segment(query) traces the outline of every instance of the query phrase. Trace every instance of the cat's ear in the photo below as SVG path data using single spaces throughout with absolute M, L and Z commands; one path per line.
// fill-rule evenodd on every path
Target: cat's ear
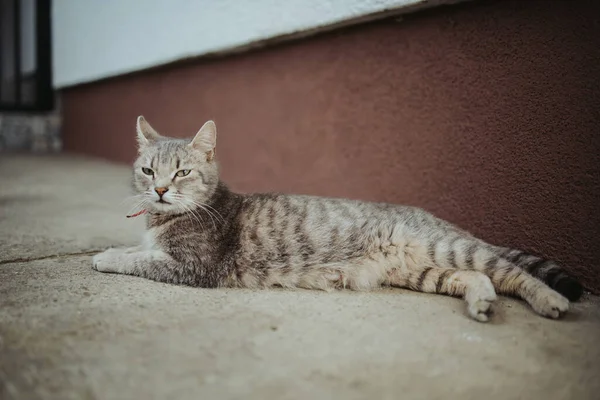
M 152 127 L 145 119 L 142 115 L 137 118 L 136 131 L 137 129 L 137 138 L 139 146 L 142 147 L 151 143 L 157 140 L 161 137 L 159 133 L 155 130 Z
M 207 161 L 211 161 L 214 159 L 216 151 L 216 135 L 217 135 L 215 123 L 211 120 L 206 122 L 194 137 L 189 145 L 195 149 L 201 151 L 205 153 L 207 157 Z

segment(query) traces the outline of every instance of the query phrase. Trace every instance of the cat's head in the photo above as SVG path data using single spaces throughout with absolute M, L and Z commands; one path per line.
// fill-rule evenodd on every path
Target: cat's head
M 139 148 L 138 157 L 134 164 L 133 179 L 133 185 L 142 207 L 150 212 L 171 214 L 192 210 L 206 203 L 218 186 L 218 168 L 215 160 L 216 140 L 216 127 L 213 121 L 206 122 L 192 140 L 168 138 L 159 134 L 141 115 L 137 121 L 137 137 Z

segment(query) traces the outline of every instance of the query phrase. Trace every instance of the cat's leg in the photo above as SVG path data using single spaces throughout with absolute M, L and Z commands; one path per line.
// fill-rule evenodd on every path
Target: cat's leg
M 188 269 L 183 265 L 174 260 L 170 255 L 159 250 L 146 250 L 134 251 L 131 249 L 109 249 L 104 252 L 98 254 L 93 257 L 93 269 L 100 272 L 124 274 L 138 276 L 157 281 L 172 283 L 191 284 L 195 281 L 194 273 Z
M 568 299 L 548 286 L 544 283 L 516 265 L 502 258 L 495 260 L 491 258 L 487 266 L 485 271 L 492 281 L 498 293 L 518 297 L 525 300 L 538 313 L 544 316 L 552 318 L 558 318 L 568 311 L 569 305 Z
M 426 253 L 429 262 L 433 262 L 436 266 L 479 271 L 485 274 L 490 278 L 497 293 L 514 296 L 524 299 L 538 313 L 549 318 L 558 318 L 569 309 L 569 301 L 556 291 L 495 251 L 494 247 L 482 241 L 470 237 L 450 235 L 437 240 L 431 240 Z
M 470 316 L 475 319 L 482 322 L 488 321 L 492 304 L 497 298 L 494 288 L 489 277 L 478 271 L 461 270 L 449 268 L 428 267 L 416 269 L 407 274 L 398 269 L 391 270 L 388 277 L 388 281 L 392 286 L 408 288 L 417 291 L 429 293 L 442 294 L 464 298 L 467 304 L 467 309 Z

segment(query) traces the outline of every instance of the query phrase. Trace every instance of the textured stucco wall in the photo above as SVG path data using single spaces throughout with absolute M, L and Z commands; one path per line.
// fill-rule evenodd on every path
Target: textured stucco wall
M 134 125 L 136 116 L 143 113 L 161 132 L 179 136 L 192 136 L 207 118 L 215 118 L 219 131 L 219 152 L 223 175 L 233 188 L 244 191 L 275 190 L 419 205 L 495 243 L 528 249 L 561 261 L 590 288 L 600 291 L 599 203 L 600 195 L 600 42 L 600 3 L 593 1 L 504 1 L 479 2 L 415 15 L 400 22 L 393 20 L 378 22 L 287 45 L 211 62 L 199 62 L 79 87 L 64 91 L 64 142 L 66 149 L 130 163 L 135 154 Z

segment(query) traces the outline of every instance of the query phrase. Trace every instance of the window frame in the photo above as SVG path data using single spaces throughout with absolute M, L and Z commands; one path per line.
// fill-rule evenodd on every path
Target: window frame
M 22 89 L 24 78 L 21 66 L 21 53 L 23 45 L 21 39 L 21 12 L 22 4 L 21 0 L 3 0 L 13 2 L 13 46 L 14 69 L 16 75 L 14 95 L 12 101 L 3 100 L 0 96 L 0 112 L 39 112 L 50 111 L 54 109 L 54 94 L 52 86 L 51 43 L 51 0 L 34 0 L 35 12 L 35 45 L 36 63 L 34 73 L 34 102 L 23 103 Z M 0 56 L 5 50 L 1 48 L 2 41 L 0 41 Z M 0 63 L 0 80 L 2 76 L 2 67 Z

